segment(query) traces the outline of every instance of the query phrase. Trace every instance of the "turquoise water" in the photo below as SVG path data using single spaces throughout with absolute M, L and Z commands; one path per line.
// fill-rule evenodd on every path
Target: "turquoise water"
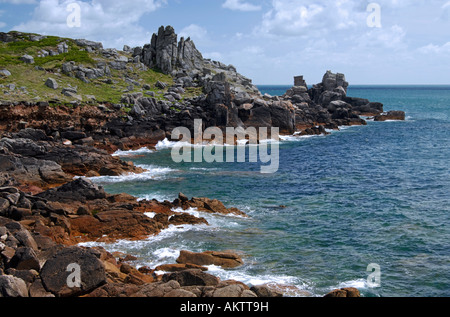
M 303 138 L 290 138 L 280 143 L 280 168 L 276 174 L 260 174 L 260 163 L 174 163 L 171 158 L 170 142 L 161 143 L 157 152 L 133 153 L 141 156 L 124 158 L 151 169 L 148 173 L 139 176 L 105 177 L 95 179 L 111 193 L 127 192 L 143 199 L 174 200 L 180 191 L 189 196 L 217 198 L 230 207 L 235 206 L 248 213 L 249 218 L 218 216 L 199 214 L 209 220 L 210 226 L 185 226 L 171 228 L 160 235 L 141 242 L 122 242 L 105 246 L 108 250 L 128 252 L 139 257 L 139 264 L 153 266 L 165 263 L 174 263 L 181 249 L 197 252 L 209 250 L 236 250 L 242 253 L 246 265 L 237 269 L 227 271 L 211 266 L 210 271 L 224 279 L 231 278 L 250 284 L 274 283 L 292 286 L 290 296 L 321 296 L 338 287 L 354 286 L 360 289 L 363 295 L 388 297 L 399 296 L 450 296 L 450 117 L 450 86 L 354 86 L 349 88 L 348 95 L 385 103 L 385 110 L 404 110 L 407 114 L 407 121 L 375 122 L 369 121 L 367 126 L 344 128 L 327 136 Z M 380 287 L 373 287 L 367 283 L 367 266 L 372 263 L 378 264 L 381 270 Z M 262 86 L 260 91 L 275 95 L 282 95 L 289 87 Z

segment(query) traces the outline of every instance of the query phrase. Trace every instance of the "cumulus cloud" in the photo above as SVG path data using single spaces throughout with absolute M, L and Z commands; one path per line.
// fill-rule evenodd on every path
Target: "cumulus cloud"
M 335 30 L 341 30 L 350 28 L 362 23 L 364 16 L 359 8 L 359 3 L 355 1 L 344 0 L 336 1 L 289 0 L 273 0 L 271 9 L 264 14 L 262 22 L 255 30 L 257 33 L 276 36 L 301 36 L 312 33 L 321 34 Z
M 419 48 L 418 51 L 423 54 L 450 54 L 450 42 L 448 42 L 442 45 L 430 44 Z
M 86 38 L 92 40 L 102 41 L 106 47 L 115 47 L 119 48 L 125 44 L 132 45 L 141 45 L 143 40 L 149 41 L 149 35 L 138 23 L 141 18 L 146 14 L 156 10 L 165 4 L 168 0 L 135 0 L 131 6 L 129 2 L 118 0 L 92 0 L 88 1 L 56 0 L 41 0 L 35 9 L 30 20 L 14 27 L 18 31 L 65 36 L 73 38 Z M 68 5 L 72 3 L 77 3 L 80 7 L 80 13 L 81 23 L 80 27 L 68 27 L 67 22 L 68 15 L 72 12 L 66 10 Z M 28 1 L 26 0 L 16 0 L 19 1 Z
M 228 9 L 238 11 L 257 11 L 261 10 L 261 6 L 255 5 L 248 2 L 244 2 L 241 0 L 227 0 L 223 3 L 222 7 Z
M 179 32 L 179 36 L 182 37 L 188 38 L 189 37 L 195 41 L 204 41 L 206 38 L 208 33 L 206 29 L 198 25 L 194 24 L 190 24 L 190 25 L 184 28 Z

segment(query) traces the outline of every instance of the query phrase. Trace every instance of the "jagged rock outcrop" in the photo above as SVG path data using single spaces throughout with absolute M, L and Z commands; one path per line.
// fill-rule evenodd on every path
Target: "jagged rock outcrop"
M 157 32 L 153 34 L 150 44 L 146 44 L 143 48 L 138 47 L 133 50 L 133 58 L 138 57 L 146 67 L 160 69 L 163 73 L 172 75 L 178 83 L 180 83 L 185 87 L 193 87 L 198 86 L 207 87 L 208 82 L 212 80 L 215 74 L 225 77 L 232 85 L 234 91 L 249 91 L 255 93 L 259 92 L 257 88 L 253 85 L 251 80 L 243 76 L 237 72 L 235 67 L 231 65 L 225 65 L 222 63 L 205 59 L 190 38 L 181 37 L 179 41 L 174 29 L 172 26 L 161 26 Z
M 374 121 L 385 121 L 392 120 L 399 121 L 403 121 L 406 119 L 406 115 L 405 112 L 401 111 L 390 111 L 388 112 L 379 114 L 374 117 Z

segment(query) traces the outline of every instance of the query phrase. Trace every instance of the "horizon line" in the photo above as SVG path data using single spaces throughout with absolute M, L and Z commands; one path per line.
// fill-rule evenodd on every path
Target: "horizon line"
M 400 84 L 394 83 L 396 84 L 391 83 L 379 84 L 381 83 L 374 84 L 370 84 L 364 83 L 366 84 L 350 84 L 349 87 L 354 86 L 449 86 L 450 88 L 450 83 L 442 84 L 444 83 L 436 83 L 430 84 L 426 83 L 406 84 Z M 291 84 L 253 84 L 256 86 L 294 86 Z M 311 87 L 314 85 L 307 85 Z

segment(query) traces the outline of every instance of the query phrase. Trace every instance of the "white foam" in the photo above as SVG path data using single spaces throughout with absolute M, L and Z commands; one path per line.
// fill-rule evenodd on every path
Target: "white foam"
M 154 147 L 158 150 L 160 150 L 169 149 L 175 147 L 176 145 L 185 146 L 189 146 L 192 144 L 185 142 L 171 141 L 166 138 L 163 140 L 158 142 L 156 146 Z
M 297 142 L 305 140 L 310 138 L 321 137 L 325 136 L 325 134 L 315 135 L 300 135 L 299 136 L 300 132 L 297 132 L 292 135 L 285 135 L 281 136 L 280 134 L 280 140 L 283 142 Z
M 127 157 L 132 156 L 149 154 L 154 153 L 154 152 L 155 151 L 145 147 L 137 150 L 133 150 L 125 151 L 119 150 L 112 154 L 112 156 L 121 157 Z
M 219 230 L 229 228 L 239 228 L 242 224 L 238 221 L 245 221 L 249 218 L 239 215 L 231 214 L 218 214 L 203 212 L 200 211 L 196 208 L 189 208 L 185 210 L 181 208 L 176 208 L 171 210 L 174 212 L 186 213 L 194 216 L 198 218 L 205 218 L 210 225 L 206 228 L 209 230 Z
M 144 215 L 152 219 L 156 216 L 156 213 L 154 212 L 147 212 L 145 213 L 144 214 Z
M 149 180 L 153 179 L 154 180 L 158 180 L 165 179 L 168 174 L 178 171 L 167 167 L 162 167 L 150 165 L 138 165 L 136 166 L 147 170 L 140 174 L 133 173 L 116 176 L 103 176 L 88 178 L 97 183 L 111 183 L 132 182 L 140 182 Z
M 367 281 L 366 279 L 357 279 L 355 280 L 351 280 L 342 282 L 335 288 L 331 288 L 333 289 L 347 288 L 352 287 L 358 289 L 363 289 L 368 288 Z
M 292 286 L 296 287 L 299 291 L 304 290 L 308 287 L 304 282 L 299 281 L 296 277 L 286 275 L 266 274 L 249 274 L 245 269 L 226 270 L 218 266 L 212 265 L 207 266 L 209 274 L 217 276 L 222 280 L 236 280 L 244 283 L 251 286 L 266 285 L 268 284 Z
M 195 171 L 216 171 L 220 169 L 216 168 L 197 168 L 194 167 L 190 168 L 190 170 Z
M 163 261 L 168 262 L 173 261 L 179 257 L 180 251 L 172 248 L 162 248 L 153 252 L 152 255 L 157 259 L 155 260 L 159 262 Z

